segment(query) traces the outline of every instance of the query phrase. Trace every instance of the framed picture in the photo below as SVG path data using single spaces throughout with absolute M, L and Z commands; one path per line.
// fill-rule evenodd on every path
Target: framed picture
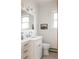
M 41 24 L 40 27 L 43 31 L 44 30 L 48 29 L 48 24 Z

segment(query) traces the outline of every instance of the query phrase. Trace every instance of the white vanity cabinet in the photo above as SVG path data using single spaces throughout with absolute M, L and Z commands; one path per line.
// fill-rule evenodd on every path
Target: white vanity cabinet
M 26 41 L 22 43 L 21 50 L 21 59 L 32 59 L 33 53 L 33 43 L 32 45 L 31 41 L 26 42 Z
M 41 37 L 31 38 L 29 39 L 31 40 L 23 42 L 21 45 L 22 45 L 21 48 L 21 59 L 41 59 L 42 55 L 42 37 L 40 36 Z

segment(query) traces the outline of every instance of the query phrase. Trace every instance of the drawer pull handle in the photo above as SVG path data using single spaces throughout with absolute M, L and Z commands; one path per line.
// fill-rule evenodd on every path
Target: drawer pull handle
M 27 56 L 25 57 L 23 58 L 26 59 L 29 57 Z
M 25 53 L 29 50 L 25 50 L 24 53 Z
M 23 45 L 25 46 L 29 45 L 27 44 Z

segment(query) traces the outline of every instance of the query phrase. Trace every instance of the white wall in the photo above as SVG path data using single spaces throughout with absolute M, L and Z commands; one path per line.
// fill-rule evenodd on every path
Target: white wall
M 53 48 L 57 48 L 57 29 L 54 29 L 52 26 L 53 26 L 53 15 L 51 15 L 51 12 L 52 12 L 52 14 L 54 13 L 54 11 L 56 11 L 57 10 L 57 4 L 53 4 L 50 2 L 50 3 L 44 3 L 44 4 L 39 5 L 39 10 L 38 10 L 38 35 L 42 35 L 43 36 L 43 42 L 50 43 L 52 48 L 53 47 Z M 44 24 L 44 23 L 47 23 L 48 24 L 48 30 L 42 30 L 40 29 L 40 24 Z M 53 12 L 52 11 L 53 11 Z

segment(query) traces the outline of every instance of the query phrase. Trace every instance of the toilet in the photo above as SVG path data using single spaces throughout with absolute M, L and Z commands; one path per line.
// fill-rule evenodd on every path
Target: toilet
M 50 46 L 51 45 L 47 43 L 43 43 L 43 55 L 49 55 L 49 51 L 48 51 Z

